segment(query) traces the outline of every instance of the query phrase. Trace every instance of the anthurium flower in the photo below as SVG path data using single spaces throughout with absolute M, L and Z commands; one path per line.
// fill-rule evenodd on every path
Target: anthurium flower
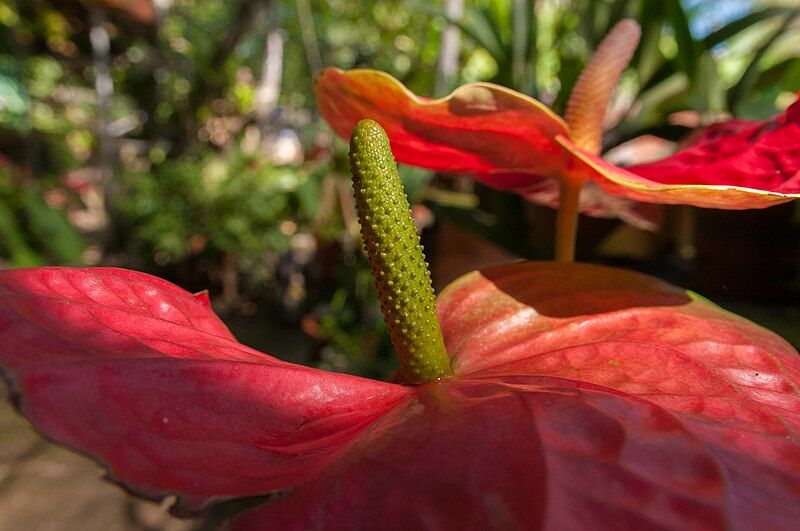
M 108 469 L 108 477 L 140 496 L 156 499 L 177 493 L 179 512 L 198 510 L 222 499 L 288 491 L 238 520 L 243 529 L 465 528 L 686 528 L 791 529 L 800 518 L 800 363 L 795 351 L 775 335 L 653 278 L 584 264 L 518 263 L 472 273 L 450 285 L 438 298 L 438 313 L 454 376 L 412 387 L 321 371 L 286 363 L 239 344 L 209 308 L 206 300 L 145 274 L 115 269 L 26 269 L 0 273 L 0 359 L 18 408 L 46 436 L 96 458 Z
M 630 60 L 639 39 L 639 26 L 630 19 L 618 23 L 601 43 L 576 84 L 563 119 L 536 100 L 506 88 L 486 83 L 473 83 L 462 86 L 443 99 L 428 99 L 413 94 L 394 78 L 380 71 L 325 69 L 316 82 L 316 94 L 322 114 L 337 134 L 347 139 L 357 121 L 368 117 L 381 123 L 389 135 L 398 161 L 437 170 L 473 174 L 481 181 L 495 188 L 514 191 L 533 201 L 550 205 L 559 202 L 551 182 L 560 182 L 557 258 L 572 259 L 579 193 L 584 186 L 581 209 L 592 215 L 616 215 L 639 226 L 650 226 L 634 201 L 681 204 L 728 209 L 763 208 L 800 197 L 800 104 L 795 103 L 785 113 L 765 122 L 737 122 L 712 128 L 695 143 L 674 156 L 652 164 L 623 170 L 599 157 L 605 110 L 619 77 Z
M 193 295 L 160 279 L 124 269 L 36 268 L 0 271 L 0 363 L 18 408 L 44 435 L 96 458 L 108 469 L 108 476 L 136 494 L 156 499 L 178 495 L 177 512 L 197 511 L 224 499 L 278 493 L 232 522 L 237 529 L 499 529 L 671 528 L 793 529 L 800 516 L 800 357 L 787 343 L 775 335 L 675 287 L 643 275 L 594 265 L 521 262 L 470 273 L 445 289 L 434 304 L 429 278 L 385 135 L 374 122 L 358 125 L 351 147 L 355 190 L 364 240 L 400 365 L 401 384 L 381 382 L 289 364 L 240 344 L 211 310 L 207 294 Z

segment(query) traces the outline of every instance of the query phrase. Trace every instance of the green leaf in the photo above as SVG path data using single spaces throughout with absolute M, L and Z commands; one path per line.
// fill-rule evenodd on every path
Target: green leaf
M 511 47 L 512 19 L 513 13 L 511 9 L 510 2 L 504 1 L 494 1 L 489 3 L 484 12 L 489 23 L 489 28 L 494 34 L 497 41 L 503 44 L 507 50 L 507 54 L 510 58 Z
M 527 10 L 528 4 L 527 0 L 513 0 L 512 25 L 512 40 L 511 44 L 512 66 L 512 77 L 515 89 L 522 90 L 525 78 L 530 27 L 533 21 Z
M 725 41 L 750 28 L 759 22 L 778 15 L 788 14 L 797 10 L 783 7 L 772 7 L 750 13 L 719 28 L 708 35 L 702 40 L 702 44 L 706 49 L 710 49 Z
M 322 194 L 324 173 L 320 172 L 314 172 L 297 188 L 297 196 L 300 209 L 303 214 L 309 219 L 314 219 L 319 211 L 319 207 Z
M 640 107 L 636 123 L 639 127 L 653 126 L 663 121 L 664 115 L 671 111 L 671 104 L 675 99 L 684 94 L 692 86 L 685 73 L 681 72 L 674 72 L 663 80 L 653 85 L 639 95 L 638 100 Z
M 617 0 L 611 4 L 609 11 L 609 17 L 605 28 L 603 32 L 603 35 L 607 34 L 611 27 L 624 17 L 629 9 L 630 0 Z
M 29 229 L 32 235 L 46 252 L 60 263 L 67 264 L 80 264 L 82 260 L 81 256 L 85 248 L 84 242 L 80 234 L 69 223 L 64 212 L 53 208 L 46 204 L 37 193 L 31 192 L 23 195 L 22 202 Z
M 537 40 L 538 33 L 536 11 L 536 0 L 528 0 L 527 5 L 527 14 L 528 26 L 527 39 L 526 64 L 527 74 L 522 86 L 520 88 L 524 93 L 537 96 L 537 63 L 538 59 Z
M 639 84 L 643 89 L 658 70 L 664 63 L 664 58 L 659 48 L 659 42 L 661 35 L 661 30 L 663 23 L 663 19 L 645 11 L 642 16 L 641 24 L 642 26 L 642 38 L 637 53 L 636 61 Z
M 41 265 L 43 261 L 39 255 L 30 247 L 11 210 L 4 202 L 0 201 L 0 245 L 8 253 L 10 265 L 14 267 L 25 267 Z
M 721 112 L 725 110 L 726 94 L 725 88 L 719 77 L 717 68 L 717 64 L 714 60 L 710 51 L 707 51 L 700 56 L 697 67 L 697 74 L 694 85 L 692 86 L 694 99 L 691 103 L 691 107 L 697 111 L 706 112 Z
M 678 47 L 678 53 L 676 59 L 677 64 L 682 71 L 686 73 L 690 80 L 694 80 L 697 71 L 698 55 L 698 46 L 692 35 L 690 30 L 687 16 L 679 0 L 670 0 L 667 6 L 667 10 L 670 22 L 675 32 L 675 37 Z
M 746 93 L 753 88 L 759 76 L 759 63 L 769 49 L 781 35 L 783 35 L 791 24 L 800 13 L 800 11 L 795 11 L 785 16 L 784 21 L 765 43 L 759 47 L 739 80 L 728 92 L 728 107 L 735 110 L 739 102 Z
M 487 50 L 498 63 L 507 61 L 507 55 L 499 35 L 487 13 L 467 6 L 461 20 L 455 19 L 449 16 L 438 6 L 432 6 L 425 2 L 415 3 L 415 8 L 442 18 L 459 28 L 463 33 L 472 39 L 480 46 Z
M 399 165 L 398 168 L 402 184 L 406 195 L 409 201 L 412 205 L 418 202 L 418 198 L 433 178 L 435 172 L 421 168 L 405 165 Z
M 757 78 L 752 88 L 758 90 L 763 90 L 774 86 L 778 86 L 785 90 L 795 92 L 800 91 L 800 57 L 793 57 L 782 61 L 759 73 Z

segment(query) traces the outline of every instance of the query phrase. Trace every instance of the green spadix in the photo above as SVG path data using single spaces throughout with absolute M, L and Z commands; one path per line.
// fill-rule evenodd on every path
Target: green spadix
M 401 368 L 401 377 L 404 383 L 417 384 L 444 378 L 451 374 L 450 361 L 445 348 L 436 312 L 430 273 L 411 215 L 411 209 L 404 193 L 395 161 L 385 131 L 373 120 L 362 120 L 354 128 L 350 142 L 350 157 L 354 191 L 364 246 L 376 284 L 382 310 Z

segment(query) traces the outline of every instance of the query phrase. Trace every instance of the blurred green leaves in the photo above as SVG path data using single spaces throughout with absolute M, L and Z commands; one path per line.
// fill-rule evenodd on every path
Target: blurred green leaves
M 289 234 L 281 230 L 281 221 L 298 218 L 299 192 L 309 177 L 293 166 L 275 167 L 256 157 L 244 155 L 237 149 L 222 153 L 205 150 L 199 153 L 165 161 L 146 171 L 131 172 L 123 175 L 122 184 L 124 191 L 117 200 L 117 207 L 134 244 L 153 256 L 160 265 L 180 260 L 190 254 L 205 252 L 234 254 L 245 259 L 255 259 L 264 254 L 286 252 Z
M 631 65 L 632 75 L 623 79 L 618 96 L 627 103 L 618 107 L 617 129 L 610 134 L 613 144 L 646 132 L 674 138 L 675 133 L 666 121 L 672 113 L 690 109 L 713 115 L 725 112 L 754 118 L 772 115 L 787 102 L 780 100 L 781 91 L 797 91 L 800 51 L 786 43 L 796 42 L 798 30 L 793 23 L 800 9 L 774 6 L 756 7 L 699 37 L 692 28 L 693 17 L 706 16 L 705 11 L 714 10 L 714 2 L 682 2 L 677 0 L 573 0 L 568 2 L 523 0 L 476 0 L 468 3 L 462 20 L 452 20 L 473 43 L 464 50 L 464 81 L 486 80 L 514 88 L 540 99 L 561 113 L 572 88 L 591 51 L 614 24 L 625 16 L 636 19 L 643 28 L 642 42 Z M 475 68 L 475 61 L 479 54 L 488 54 L 496 68 Z M 445 19 L 441 9 L 418 2 L 420 8 Z
M 49 264 L 78 265 L 82 263 L 82 256 L 85 246 L 83 238 L 68 221 L 65 211 L 48 205 L 43 198 L 43 190 L 30 184 L 21 184 L 12 178 L 12 167 L 6 164 L 0 170 L 0 256 L 10 267 L 22 267 Z

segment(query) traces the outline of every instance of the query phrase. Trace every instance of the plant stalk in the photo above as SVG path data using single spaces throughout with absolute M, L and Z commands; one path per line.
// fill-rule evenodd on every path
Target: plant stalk
M 632 58 L 641 36 L 640 26 L 633 19 L 623 19 L 613 27 L 599 45 L 574 86 L 567 104 L 565 119 L 570 129 L 570 140 L 579 147 L 593 154 L 599 154 L 601 150 L 605 113 L 620 77 Z M 561 181 L 559 209 L 557 214 L 556 235 L 556 261 L 574 262 L 576 237 L 579 212 L 579 200 L 582 181 L 567 178 Z
M 555 255 L 556 261 L 567 262 L 573 262 L 575 258 L 575 250 L 579 211 L 579 199 L 583 181 L 574 179 L 563 179 L 560 184 L 560 193 L 556 224 L 556 246 Z

